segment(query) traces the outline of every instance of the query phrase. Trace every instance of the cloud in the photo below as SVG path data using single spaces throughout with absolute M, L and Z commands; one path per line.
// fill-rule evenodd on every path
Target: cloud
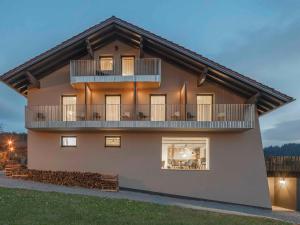
M 273 145 L 280 145 L 286 143 L 300 143 L 300 119 L 296 120 L 288 121 L 278 123 L 272 128 L 264 130 L 263 129 L 262 136 L 264 141 L 264 146 Z

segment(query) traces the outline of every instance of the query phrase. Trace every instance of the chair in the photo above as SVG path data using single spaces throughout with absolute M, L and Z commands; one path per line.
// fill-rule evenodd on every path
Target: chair
M 138 118 L 139 120 L 143 120 L 147 118 L 147 116 L 142 112 L 138 112 Z
M 189 120 L 193 120 L 193 118 L 195 118 L 194 114 L 193 116 L 191 112 L 187 112 L 187 119 Z
M 93 120 L 101 120 L 101 116 L 100 113 L 96 112 L 93 112 Z
M 45 117 L 44 113 L 38 112 L 36 115 L 36 120 L 39 121 L 45 121 L 46 118 Z
M 172 120 L 179 120 L 180 118 L 180 112 L 178 111 L 174 113 L 171 117 Z
M 130 112 L 124 112 L 122 116 L 122 119 L 125 120 L 129 120 L 130 118 Z

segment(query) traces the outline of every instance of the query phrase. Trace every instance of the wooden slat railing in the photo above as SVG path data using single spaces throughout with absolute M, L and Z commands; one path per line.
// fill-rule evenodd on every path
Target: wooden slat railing
M 296 172 L 300 173 L 300 156 L 265 156 L 266 168 L 268 173 L 296 173 Z
M 107 105 L 103 104 L 97 105 L 64 105 L 26 106 L 26 127 L 30 128 L 33 123 L 40 122 L 41 126 L 46 126 L 44 122 L 72 122 L 76 121 L 80 122 L 85 121 L 139 121 L 162 122 L 175 121 L 180 122 L 184 121 L 189 122 L 198 122 L 209 128 L 232 128 L 236 127 L 243 128 L 254 128 L 255 114 L 255 106 L 251 104 L 224 104 L 202 105 L 182 105 L 178 104 L 156 105 L 136 105 L 131 104 L 113 105 Z
M 71 77 L 76 76 L 112 76 L 112 75 L 116 76 L 120 76 L 123 74 L 122 71 L 122 65 L 121 60 L 114 60 L 113 65 L 111 70 L 105 70 L 101 67 L 100 60 L 73 60 L 71 61 L 70 62 L 70 73 Z M 142 59 L 135 59 L 134 62 L 133 74 L 131 75 L 160 75 L 161 73 L 161 60 L 158 58 L 144 58 Z

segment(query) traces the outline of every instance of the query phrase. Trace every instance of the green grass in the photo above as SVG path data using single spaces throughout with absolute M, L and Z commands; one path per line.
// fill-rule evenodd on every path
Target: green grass
M 166 206 L 126 200 L 118 200 L 86 196 L 57 193 L 51 192 L 52 193 L 24 190 L 0 188 L 0 225 L 97 225 L 172 225 L 226 225 L 276 225 L 289 224 L 268 219 L 229 215 L 189 209 L 172 206 Z

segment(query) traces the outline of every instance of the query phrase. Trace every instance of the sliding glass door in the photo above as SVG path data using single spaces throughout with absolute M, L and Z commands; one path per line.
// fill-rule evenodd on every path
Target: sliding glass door
M 212 119 L 212 108 L 213 96 L 211 95 L 198 95 L 197 98 L 197 121 L 211 121 Z
M 119 96 L 106 96 L 106 121 L 120 121 L 120 110 L 121 104 L 120 106 L 121 101 L 121 97 Z
M 156 96 L 151 96 L 151 121 L 165 121 L 166 113 L 166 96 L 164 95 L 154 95 Z
M 76 121 L 76 104 L 77 100 L 76 96 L 62 96 L 62 111 L 63 121 Z

